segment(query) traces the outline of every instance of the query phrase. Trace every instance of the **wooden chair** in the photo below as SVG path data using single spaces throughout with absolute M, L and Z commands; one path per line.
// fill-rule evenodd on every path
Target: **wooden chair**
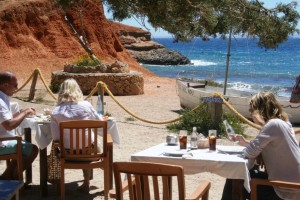
M 17 147 L 15 152 L 11 152 L 7 154 L 0 155 L 0 160 L 6 160 L 7 164 L 8 165 L 11 160 L 15 160 L 17 161 L 18 175 L 19 180 L 22 180 L 23 182 L 23 169 L 22 152 L 22 138 L 19 136 L 13 136 L 15 137 L 10 137 L 0 138 L 0 142 L 6 141 L 10 141 L 17 140 Z
M 109 171 L 109 155 L 107 152 L 107 122 L 103 121 L 93 120 L 76 120 L 72 121 L 65 121 L 60 123 L 60 148 L 61 156 L 60 154 L 61 166 L 61 178 L 60 183 L 61 187 L 61 200 L 65 199 L 65 183 L 64 170 L 67 169 L 87 169 L 100 168 L 104 170 L 104 194 L 105 200 L 109 199 L 108 198 L 108 194 L 110 186 Z M 101 152 L 97 152 L 98 144 L 97 145 L 98 134 L 97 133 L 99 129 L 103 131 Z M 68 149 L 65 148 L 64 137 L 67 134 L 70 139 L 70 148 Z M 83 151 L 80 146 L 81 140 L 85 147 Z M 78 159 L 83 160 L 94 160 L 92 161 L 78 161 Z M 86 134 L 81 134 L 83 132 Z
M 251 187 L 251 200 L 256 200 L 257 198 L 257 186 L 260 185 L 273 186 L 284 187 L 289 188 L 300 189 L 300 183 L 287 182 L 281 181 L 271 181 L 264 179 L 259 179 L 253 178 L 255 179 L 251 179 L 250 183 Z
M 201 181 L 195 192 L 186 199 L 185 190 L 184 170 L 181 166 L 162 164 L 157 163 L 137 162 L 114 162 L 113 166 L 115 182 L 115 190 L 110 190 L 110 197 L 118 200 L 122 200 L 124 199 L 123 195 L 126 190 L 128 190 L 130 200 L 148 200 L 152 199 L 159 200 L 161 195 L 163 200 L 168 200 L 172 199 L 172 177 L 176 177 L 178 184 L 178 199 L 184 199 L 189 200 L 202 198 L 204 200 L 208 200 L 210 185 L 212 184 L 208 181 Z M 121 174 L 127 174 L 127 181 L 122 183 Z M 151 181 L 150 180 L 152 176 L 152 187 L 150 186 Z M 150 192 L 151 190 L 154 196 L 151 196 Z M 162 183 L 159 182 L 160 178 Z

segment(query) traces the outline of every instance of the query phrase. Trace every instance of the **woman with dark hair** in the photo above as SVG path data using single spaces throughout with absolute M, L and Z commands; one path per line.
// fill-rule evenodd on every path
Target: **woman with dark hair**
M 249 106 L 249 111 L 254 122 L 262 126 L 262 128 L 256 137 L 251 141 L 246 140 L 243 136 L 237 135 L 231 139 L 239 142 L 239 145 L 246 147 L 244 151 L 244 157 L 248 159 L 256 159 L 261 155 L 263 161 L 267 172 L 260 172 L 257 170 L 257 166 L 250 170 L 251 177 L 282 181 L 293 182 L 300 183 L 300 149 L 292 126 L 288 120 L 288 116 L 283 110 L 279 102 L 271 92 L 260 92 L 251 98 Z M 258 186 L 258 199 L 266 200 L 287 199 L 293 200 L 300 199 L 300 190 L 267 186 Z M 224 200 L 231 199 L 230 193 L 231 193 L 230 186 L 232 182 L 228 179 L 225 185 L 222 198 Z M 249 199 L 249 194 L 245 194 L 244 197 Z

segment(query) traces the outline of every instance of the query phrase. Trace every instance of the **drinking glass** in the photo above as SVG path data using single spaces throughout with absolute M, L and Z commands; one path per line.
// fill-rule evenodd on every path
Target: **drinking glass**
M 209 150 L 212 151 L 216 151 L 216 144 L 217 134 L 217 130 L 209 130 Z
M 187 130 L 180 130 L 179 133 L 179 137 L 180 149 L 186 149 L 187 147 Z

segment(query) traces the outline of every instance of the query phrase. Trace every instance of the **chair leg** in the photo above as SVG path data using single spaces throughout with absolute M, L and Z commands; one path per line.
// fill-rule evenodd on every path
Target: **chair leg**
M 104 199 L 107 200 L 108 200 L 108 195 L 110 187 L 110 178 L 109 180 L 110 176 L 108 172 L 109 170 L 109 164 L 107 161 L 105 165 L 106 165 L 105 169 L 106 167 L 106 170 L 104 170 Z
M 202 196 L 202 200 L 208 200 L 209 198 L 209 190 Z
M 65 169 L 61 168 L 61 175 L 60 184 L 60 188 L 61 200 L 65 200 L 65 183 L 64 170 Z

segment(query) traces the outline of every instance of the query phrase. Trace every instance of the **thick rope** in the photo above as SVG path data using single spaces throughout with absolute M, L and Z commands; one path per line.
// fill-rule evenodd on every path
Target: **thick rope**
M 164 121 L 160 122 L 147 120 L 140 117 L 136 115 L 127 109 L 119 102 L 108 88 L 106 84 L 101 81 L 100 80 L 85 99 L 89 98 L 97 91 L 99 84 L 101 85 L 102 89 L 106 91 L 111 97 L 122 109 L 135 118 L 139 120 L 147 123 L 156 124 L 166 124 L 173 123 L 180 120 L 182 116 L 172 120 Z M 240 114 L 235 108 L 230 105 L 228 101 L 226 101 L 224 97 L 219 93 L 216 93 L 211 96 L 216 97 L 220 97 L 227 108 L 241 119 L 244 123 L 248 124 L 248 125 L 260 130 L 262 127 L 256 124 L 255 124 Z M 33 77 L 36 71 L 38 71 L 38 75 L 40 75 L 42 81 L 45 87 L 50 94 L 55 100 L 57 99 L 50 89 L 47 85 L 45 80 L 42 74 L 39 69 L 35 69 L 34 71 L 28 79 L 15 93 L 16 93 L 23 89 L 29 82 Z M 294 131 L 296 134 L 300 134 L 300 129 Z M 200 105 L 199 105 L 194 108 L 191 111 L 198 109 Z
M 16 93 L 23 89 L 29 82 L 33 77 L 35 73 L 35 71 L 34 71 L 24 84 L 14 92 Z
M 232 107 L 232 105 L 230 105 L 228 101 L 226 101 L 222 95 L 218 94 L 219 97 L 222 98 L 223 102 L 227 107 L 227 108 L 235 114 L 245 123 L 259 130 L 262 128 L 262 127 L 256 124 L 255 124 L 240 114 L 237 110 Z M 296 129 L 296 130 L 294 129 L 295 134 L 300 134 L 300 129 Z
M 89 98 L 97 91 L 99 82 L 98 81 L 96 85 L 90 93 L 85 99 L 88 99 Z
M 54 100 L 58 100 L 57 99 L 54 94 L 53 94 L 51 90 L 46 83 L 46 82 L 42 74 L 38 68 L 37 71 L 38 69 L 38 74 L 39 74 L 44 85 L 46 89 L 50 94 Z
M 164 121 L 160 122 L 147 120 L 140 117 L 139 117 L 127 109 L 118 101 L 107 87 L 105 83 L 102 82 L 102 85 L 112 99 L 125 111 L 132 116 L 137 119 L 144 122 L 154 124 L 166 124 L 173 123 L 181 119 L 181 116 L 175 119 L 167 121 Z

